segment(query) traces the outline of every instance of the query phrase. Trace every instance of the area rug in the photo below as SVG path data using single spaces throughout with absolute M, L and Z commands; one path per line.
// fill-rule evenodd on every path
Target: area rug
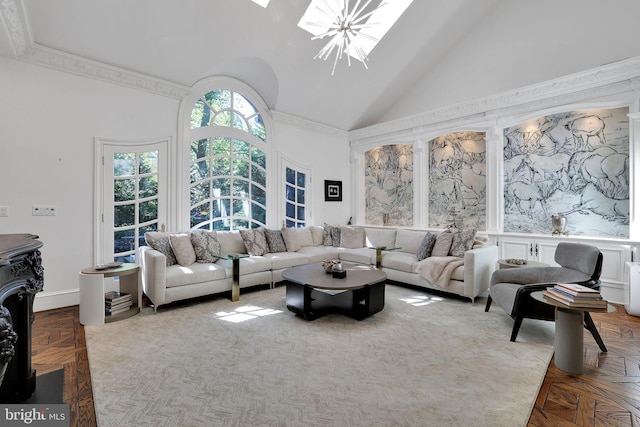
M 219 298 L 159 309 L 158 314 L 142 313 L 129 319 L 85 329 L 98 426 L 367 426 L 525 426 L 553 352 L 553 322 L 525 321 L 515 343 L 508 341 L 513 321 L 498 307 L 485 314 L 483 299 L 473 304 L 451 298 L 442 298 L 411 289 L 387 285 L 385 309 L 362 322 L 335 313 L 309 322 L 286 310 L 284 287 L 243 293 L 237 302 Z

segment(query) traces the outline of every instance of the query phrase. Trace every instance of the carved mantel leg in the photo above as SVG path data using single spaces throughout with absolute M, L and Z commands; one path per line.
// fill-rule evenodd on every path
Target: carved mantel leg
M 0 383 L 1 385 L 7 366 L 15 354 L 15 344 L 17 340 L 17 335 L 14 331 L 12 325 L 10 311 L 3 306 L 0 306 Z

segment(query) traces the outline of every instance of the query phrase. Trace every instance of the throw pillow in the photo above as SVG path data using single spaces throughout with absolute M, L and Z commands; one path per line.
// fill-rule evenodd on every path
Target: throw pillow
M 395 246 L 400 248 L 402 248 L 398 251 L 415 255 L 418 251 L 423 240 L 427 232 L 420 230 L 411 230 L 399 229 L 397 230 Z
M 158 232 L 147 232 L 144 234 L 147 245 L 165 255 L 166 259 L 166 267 L 177 264 L 177 260 L 175 256 L 171 247 L 168 233 Z
M 182 233 L 178 234 L 170 234 L 169 237 L 171 247 L 175 255 L 178 262 L 181 266 L 188 266 L 196 262 L 196 256 L 191 240 L 190 233 Z
M 476 233 L 475 229 L 471 230 L 465 230 L 455 231 L 452 236 L 452 242 L 450 250 L 449 255 L 459 257 L 464 257 L 464 253 L 472 248 L 474 241 Z
M 300 249 L 301 247 L 300 243 L 298 239 L 298 236 L 293 228 L 286 228 L 286 227 L 282 229 L 282 234 L 286 247 L 287 251 L 294 252 Z
M 331 234 L 332 246 L 335 247 L 340 247 L 341 241 L 341 230 L 340 226 L 332 226 L 331 230 Z
M 309 227 L 300 227 L 296 228 L 292 228 L 293 232 L 296 234 L 300 247 L 314 246 L 311 228 Z
M 416 254 L 419 261 L 431 256 L 433 249 L 435 245 L 437 236 L 434 233 L 428 232 L 423 239 L 419 249 Z
M 330 225 L 326 223 L 324 223 L 323 232 L 323 245 L 326 246 L 333 246 L 332 236 L 332 232 L 333 226 Z
M 195 230 L 191 235 L 191 240 L 196 256 L 196 261 L 200 263 L 212 263 L 222 257 L 221 250 L 221 245 L 217 239 L 215 231 L 199 230 Z
M 262 229 L 256 229 L 254 230 L 240 230 L 240 233 L 248 254 L 254 256 L 261 256 L 267 253 L 269 249 L 267 241 L 264 233 Z
M 284 241 L 282 233 L 280 230 L 275 230 L 265 229 L 264 232 L 266 238 L 270 253 L 284 252 L 288 251 Z
M 365 240 L 365 233 L 363 228 L 344 225 L 340 227 L 340 246 L 346 248 L 350 248 L 354 249 L 359 248 L 363 248 Z
M 324 241 L 324 231 L 323 227 L 319 226 L 310 226 L 313 244 L 313 246 L 322 246 Z
M 448 256 L 452 243 L 453 239 L 453 235 L 450 230 L 445 230 L 436 237 L 435 245 L 434 245 L 431 256 L 433 257 L 438 256 L 443 257 Z

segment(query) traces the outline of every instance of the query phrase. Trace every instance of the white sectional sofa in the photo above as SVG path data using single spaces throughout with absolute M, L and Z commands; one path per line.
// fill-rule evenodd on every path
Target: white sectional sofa
M 267 243 L 260 238 L 262 245 L 243 238 L 256 231 L 246 232 L 244 236 L 239 231 L 195 232 L 207 234 L 207 239 L 214 244 L 211 262 L 191 255 L 188 242 L 189 233 L 147 233 L 147 241 L 150 246 L 142 246 L 139 250 L 139 260 L 142 270 L 143 290 L 156 309 L 160 306 L 176 301 L 230 291 L 232 287 L 232 261 L 225 256 L 229 254 L 241 254 L 239 283 L 241 289 L 258 285 L 275 285 L 283 280 L 282 271 L 293 266 L 333 259 L 376 265 L 376 250 L 372 247 L 387 247 L 382 252 L 381 267 L 390 281 L 454 294 L 474 300 L 476 296 L 488 289 L 491 275 L 494 270 L 498 256 L 498 246 L 487 245 L 488 239 L 476 236 L 464 251 L 463 256 L 429 257 L 422 261 L 418 259 L 418 253 L 427 233 L 439 237 L 442 232 L 429 232 L 425 230 L 339 226 L 312 226 L 303 228 L 282 230 L 283 242 L 273 245 L 279 251 L 271 252 Z M 433 269 L 434 261 L 442 269 L 441 261 L 453 261 L 445 277 L 429 280 L 418 271 L 428 263 L 433 263 L 426 269 Z M 271 237 L 278 235 L 278 230 L 269 230 Z M 185 247 L 189 256 L 183 254 Z

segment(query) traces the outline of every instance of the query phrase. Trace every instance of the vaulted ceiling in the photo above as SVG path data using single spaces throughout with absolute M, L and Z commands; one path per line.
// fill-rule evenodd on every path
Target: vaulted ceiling
M 244 81 L 258 91 L 271 109 L 346 130 L 352 130 L 404 115 L 501 92 L 566 75 L 628 57 L 640 56 L 640 27 L 634 21 L 640 13 L 640 3 L 635 0 L 613 0 L 608 2 L 587 0 L 415 0 L 371 53 L 367 71 L 357 60 L 349 68 L 344 60 L 338 64 L 335 75 L 331 75 L 332 61 L 312 59 L 324 44 L 297 26 L 310 0 L 272 0 L 266 9 L 248 0 L 1 0 L 0 9 L 4 29 L 0 33 L 0 55 L 56 67 L 61 62 L 50 58 L 59 54 L 77 74 L 86 73 L 88 67 L 104 66 L 115 73 L 119 70 L 176 88 L 177 97 L 200 79 L 215 74 L 228 75 Z M 79 66 L 77 60 L 88 61 Z

